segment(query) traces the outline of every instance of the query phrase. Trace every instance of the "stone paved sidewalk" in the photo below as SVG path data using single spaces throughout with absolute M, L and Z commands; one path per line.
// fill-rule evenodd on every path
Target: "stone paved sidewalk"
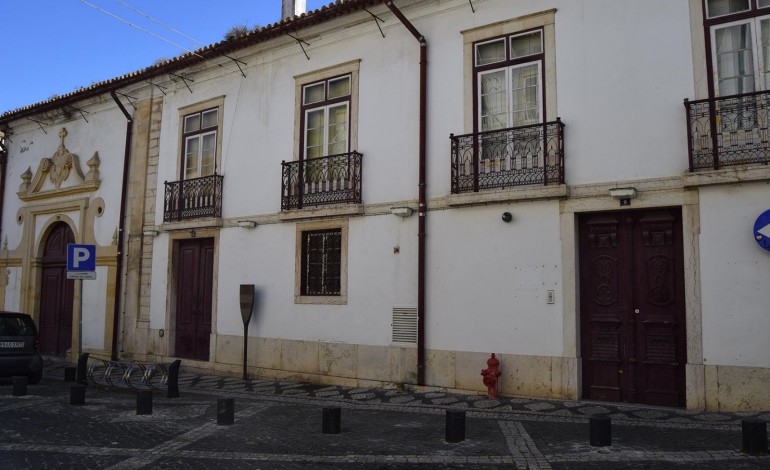
M 354 389 L 284 381 L 252 380 L 185 373 L 183 366 L 180 381 L 181 398 L 168 399 L 163 392 L 154 394 L 153 415 L 137 417 L 134 393 L 88 386 L 85 406 L 69 406 L 69 383 L 63 382 L 63 364 L 48 365 L 41 385 L 31 386 L 26 397 L 11 397 L 11 381 L 0 379 L 0 469 L 74 468 L 157 469 L 441 469 L 691 469 L 770 469 L 770 458 L 742 455 L 740 422 L 744 417 L 770 418 L 770 413 L 696 413 L 683 410 L 597 403 L 507 398 L 498 399 L 442 393 L 412 393 L 378 389 Z M 588 418 L 597 414 L 611 416 L 613 441 L 611 447 L 590 447 L 588 440 Z M 454 444 L 445 442 L 445 409 L 466 409 L 466 440 Z M 321 434 L 322 408 L 333 404 L 342 408 L 342 433 L 337 435 Z M 217 426 L 217 398 L 235 397 L 235 425 Z

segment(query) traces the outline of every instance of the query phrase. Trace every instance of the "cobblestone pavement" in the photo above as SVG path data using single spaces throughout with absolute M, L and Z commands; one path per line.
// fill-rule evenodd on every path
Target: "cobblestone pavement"
M 180 378 L 180 398 L 168 399 L 162 391 L 154 394 L 152 415 L 137 415 L 134 392 L 88 386 L 85 406 L 69 405 L 70 383 L 63 382 L 65 364 L 48 364 L 41 384 L 28 387 L 27 396 L 12 396 L 12 380 L 0 379 L 0 469 L 346 469 L 651 469 L 770 469 L 770 456 L 752 456 L 741 453 L 741 420 L 748 417 L 770 420 L 770 413 L 700 413 L 674 409 L 589 402 L 504 398 L 492 401 L 486 397 L 362 388 L 358 389 L 283 381 L 251 380 L 186 373 L 183 366 Z M 593 414 L 612 417 L 612 446 L 590 447 L 588 420 Z M 448 408 L 466 410 L 466 439 L 458 444 L 445 442 L 445 412 Z M 322 407 L 332 405 L 341 407 L 341 434 L 321 433 Z M 235 398 L 235 425 L 217 426 L 217 398 Z

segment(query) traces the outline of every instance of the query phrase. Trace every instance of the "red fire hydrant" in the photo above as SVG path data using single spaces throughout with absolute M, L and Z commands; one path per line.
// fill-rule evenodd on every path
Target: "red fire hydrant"
M 488 387 L 488 397 L 495 400 L 498 396 L 497 391 L 497 382 L 502 373 L 499 369 L 499 365 L 500 363 L 493 353 L 487 361 L 487 369 L 482 370 L 481 374 L 483 377 L 483 384 Z

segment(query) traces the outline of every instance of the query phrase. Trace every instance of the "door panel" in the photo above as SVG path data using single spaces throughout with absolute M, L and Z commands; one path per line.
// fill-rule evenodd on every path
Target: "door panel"
M 40 332 L 40 345 L 41 353 L 51 355 L 59 355 L 59 338 L 58 327 L 60 315 L 63 269 L 58 267 L 44 267 L 42 278 L 41 289 Z
M 685 346 L 681 215 L 678 209 L 631 211 L 583 215 L 580 219 L 581 346 L 583 366 L 583 394 L 585 398 L 610 401 L 636 402 L 669 406 L 685 406 L 684 383 Z
M 643 363 L 639 377 L 639 383 L 648 404 L 670 406 L 684 406 L 684 395 L 679 396 L 684 390 L 684 367 L 686 355 L 684 313 L 684 282 L 682 257 L 681 222 L 672 213 L 660 213 L 643 217 L 639 220 L 634 245 L 639 275 L 636 279 L 637 305 L 639 312 L 636 316 L 638 357 Z
M 74 243 L 74 235 L 66 224 L 60 223 L 55 226 L 49 234 L 44 249 L 40 293 L 40 319 L 39 323 L 41 347 L 42 354 L 57 355 L 65 355 L 72 345 L 72 333 L 74 290 L 74 280 L 66 280 L 66 250 L 67 244 Z
M 213 239 L 183 240 L 178 245 L 177 267 L 176 350 L 176 356 L 207 361 L 209 358 L 209 343 L 211 331 L 211 322 L 214 246 Z

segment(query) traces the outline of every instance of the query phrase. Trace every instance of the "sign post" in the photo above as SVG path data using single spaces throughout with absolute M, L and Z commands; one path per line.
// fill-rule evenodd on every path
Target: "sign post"
M 254 309 L 255 289 L 255 285 L 242 284 L 240 287 L 240 306 L 244 328 L 243 360 L 243 380 L 248 380 L 247 369 L 247 354 L 248 332 L 248 326 Z
M 83 296 L 82 292 L 83 286 L 83 280 L 96 280 L 96 249 L 95 245 L 72 244 L 67 244 L 67 279 L 80 280 L 79 287 L 79 308 L 78 321 L 79 325 L 78 352 L 78 358 L 82 353 L 83 304 Z

